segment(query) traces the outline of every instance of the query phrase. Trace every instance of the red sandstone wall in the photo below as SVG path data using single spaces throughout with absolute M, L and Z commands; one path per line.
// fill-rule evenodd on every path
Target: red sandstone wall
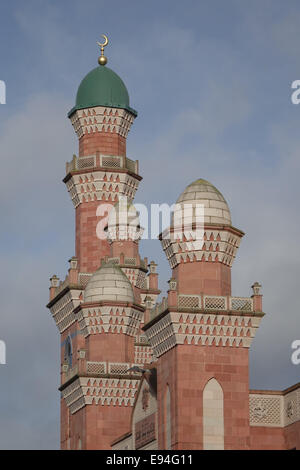
M 112 242 L 111 249 L 111 256 L 114 257 L 120 257 L 121 254 L 126 254 L 126 257 L 131 258 L 129 257 L 137 258 L 139 254 L 138 249 L 139 247 L 137 242 L 130 240 L 123 240 L 121 241 L 117 240 Z
M 275 427 L 265 427 L 251 426 L 250 428 L 251 450 L 288 450 L 296 448 L 298 450 L 300 450 L 300 423 L 299 421 L 283 428 Z
M 297 422 L 292 424 L 284 428 L 284 434 L 286 442 L 286 448 L 288 449 L 292 449 L 297 448 L 295 449 L 300 450 L 300 421 Z
M 134 363 L 134 337 L 123 334 L 106 333 L 99 335 L 89 335 L 86 340 L 86 348 L 88 352 L 88 361 L 96 361 L 103 362 L 101 361 L 118 362 L 125 362 Z M 120 314 L 120 321 L 122 320 L 122 316 Z
M 166 353 L 158 362 L 158 394 L 159 406 L 158 411 L 159 433 L 159 448 L 163 449 L 165 444 L 164 427 L 164 409 L 163 400 L 166 384 L 170 386 L 171 397 L 172 429 L 172 449 L 202 449 L 203 440 L 202 436 L 203 430 L 203 422 L 202 418 L 203 412 L 202 398 L 204 388 L 209 379 L 213 377 L 220 383 L 224 394 L 224 411 L 225 449 L 250 449 L 249 412 L 248 349 L 244 348 L 180 345 Z
M 178 292 L 186 294 L 195 294 L 195 292 L 202 292 L 208 295 L 231 295 L 231 268 L 218 262 L 202 262 L 187 263 L 183 263 L 177 266 L 173 271 L 173 276 L 178 282 Z
M 283 428 L 272 427 L 254 426 L 250 426 L 250 434 L 251 450 L 282 450 L 286 449 L 286 445 L 285 441 Z
M 130 424 L 130 419 L 132 410 L 132 406 L 112 406 L 102 405 L 94 406 L 90 405 L 85 408 L 86 418 L 86 422 L 88 426 L 86 442 L 86 449 L 98 449 L 100 450 L 111 449 L 111 442 L 128 431 Z
M 98 238 L 96 233 L 97 225 L 102 219 L 96 215 L 97 207 L 102 203 L 99 201 L 88 201 L 90 202 L 80 204 L 76 209 L 76 256 L 78 259 L 78 263 L 79 271 L 84 272 L 95 272 L 100 266 L 100 259 L 110 255 L 110 249 L 109 244 L 106 239 L 101 240 Z
M 73 415 L 69 415 L 69 411 L 66 406 L 64 400 L 61 400 L 61 449 L 78 449 L 79 438 L 80 439 L 82 449 L 95 450 L 95 449 L 104 450 L 110 449 L 111 442 L 129 430 L 132 406 L 112 406 L 90 405 L 80 410 Z
M 79 140 L 79 156 L 95 155 L 98 150 L 103 154 L 107 155 L 126 156 L 126 139 L 118 134 L 110 132 L 100 132 L 88 134 L 83 135 Z

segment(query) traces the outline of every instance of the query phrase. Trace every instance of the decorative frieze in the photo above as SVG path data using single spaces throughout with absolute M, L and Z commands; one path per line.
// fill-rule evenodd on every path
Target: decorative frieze
M 254 392 L 250 393 L 250 425 L 253 426 L 280 427 L 285 427 L 299 420 L 300 420 L 300 384 L 298 387 L 288 392 L 287 391 L 271 393 L 265 392 Z
M 182 294 L 178 294 L 177 305 L 178 309 L 196 309 L 218 311 L 229 311 L 250 312 L 254 312 L 253 298 L 245 297 L 219 296 L 202 295 Z M 168 308 L 168 303 L 166 298 L 163 298 L 162 302 L 155 305 L 151 312 L 151 318 L 154 318 Z
M 122 269 L 130 281 L 132 285 L 140 289 L 143 287 L 146 276 L 146 272 L 143 270 L 141 270 L 139 266 L 133 267 L 128 267 L 122 266 Z M 129 264 L 126 261 L 126 257 L 125 259 L 125 264 Z
M 134 357 L 136 364 L 142 365 L 149 364 L 153 362 L 153 356 L 152 347 L 149 345 L 144 345 L 138 344 L 140 345 L 135 345 L 135 357 Z
M 161 244 L 172 269 L 181 263 L 197 261 L 202 261 L 219 262 L 228 266 L 232 266 L 238 248 L 240 244 L 240 240 L 241 236 L 234 233 L 230 230 L 206 230 L 204 233 L 203 239 L 186 239 L 184 235 L 182 235 L 181 239 L 177 238 L 175 233 L 169 232 L 168 228 L 161 236 Z
M 49 307 L 58 329 L 61 334 L 63 332 L 77 320 L 73 312 L 76 307 L 81 303 L 80 295 L 82 291 L 81 289 L 70 289 L 61 297 Z M 67 287 L 68 283 L 67 284 L 63 287 Z
M 94 273 L 79 273 L 78 276 L 78 281 L 80 285 L 81 285 L 84 289 L 91 278 L 93 274 Z
M 123 379 L 118 378 L 78 377 L 75 381 L 62 390 L 62 396 L 70 410 L 72 415 L 82 408 L 89 405 L 110 406 L 133 406 L 136 393 L 140 379 L 132 379 L 125 378 Z
M 221 313 L 216 314 L 173 312 L 172 311 L 167 313 L 156 322 L 148 327 L 146 324 L 145 331 L 154 353 L 158 357 L 176 345 L 183 344 L 224 346 L 235 347 L 245 347 L 249 348 L 261 321 L 261 316 L 235 315 L 228 315 Z
M 284 426 L 286 426 L 300 420 L 300 386 L 299 384 L 298 388 L 284 395 L 283 412 L 283 418 Z
M 79 139 L 85 134 L 97 133 L 99 132 L 116 133 L 126 138 L 134 120 L 134 115 L 128 111 L 123 109 L 98 106 L 96 107 L 78 110 L 71 115 L 70 120 Z
M 80 330 L 85 337 L 91 334 L 113 333 L 117 334 L 122 333 L 126 334 L 130 336 L 135 336 L 138 332 L 143 312 L 133 307 L 113 306 L 100 306 L 102 307 L 83 308 L 77 313 Z
M 65 181 L 70 196 L 75 208 L 82 203 L 96 200 L 99 201 L 105 201 L 112 204 L 116 203 L 121 195 L 132 199 L 134 198 L 140 181 L 126 172 L 115 172 L 102 170 L 93 170 L 84 174 L 74 173 L 67 179 Z
M 107 170 L 122 169 L 128 170 L 132 173 L 138 175 L 138 162 L 130 159 L 124 156 L 114 155 L 103 155 L 98 153 L 97 155 L 89 155 L 77 157 L 74 153 L 72 161 L 66 163 L 66 172 L 67 176 L 70 172 L 73 172 L 83 170 L 99 168 Z
M 86 369 L 88 374 L 106 374 L 107 370 L 107 363 L 105 362 L 99 362 L 91 361 L 87 361 L 86 365 Z

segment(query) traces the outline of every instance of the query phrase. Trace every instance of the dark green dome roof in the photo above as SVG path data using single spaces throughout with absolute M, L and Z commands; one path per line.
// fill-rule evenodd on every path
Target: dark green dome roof
M 117 108 L 122 108 L 127 110 L 136 116 L 138 113 L 129 106 L 129 95 L 126 87 L 123 81 L 114 71 L 107 67 L 103 66 L 98 66 L 87 74 L 80 84 L 77 92 L 76 103 L 68 115 L 69 117 L 77 110 L 92 107 L 101 106 L 105 106 Z

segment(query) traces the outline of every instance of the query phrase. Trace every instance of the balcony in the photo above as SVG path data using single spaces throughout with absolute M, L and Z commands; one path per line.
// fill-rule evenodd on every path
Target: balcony
M 201 295 L 177 295 L 177 305 L 169 307 L 167 298 L 163 297 L 162 302 L 156 305 L 151 311 L 150 317 L 152 319 L 156 317 L 168 308 L 183 310 L 198 310 L 202 312 L 217 311 L 221 311 L 225 312 L 231 311 L 236 312 L 251 313 L 255 313 L 253 298 L 249 297 L 216 296 L 205 295 L 199 294 Z
M 117 156 L 103 155 L 95 155 L 80 157 L 74 155 L 72 161 L 66 163 L 66 172 L 67 174 L 73 171 L 80 171 L 80 170 L 97 168 L 114 169 L 118 168 L 122 169 L 126 169 L 133 173 L 138 175 L 138 161 L 135 161 L 123 156 Z

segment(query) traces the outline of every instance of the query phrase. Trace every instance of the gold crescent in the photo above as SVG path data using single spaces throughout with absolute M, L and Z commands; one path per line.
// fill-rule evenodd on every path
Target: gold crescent
M 102 36 L 104 39 L 105 40 L 104 43 L 101 43 L 97 42 L 97 43 L 100 47 L 104 47 L 107 46 L 108 42 L 109 42 L 107 36 L 103 34 L 102 35 Z

